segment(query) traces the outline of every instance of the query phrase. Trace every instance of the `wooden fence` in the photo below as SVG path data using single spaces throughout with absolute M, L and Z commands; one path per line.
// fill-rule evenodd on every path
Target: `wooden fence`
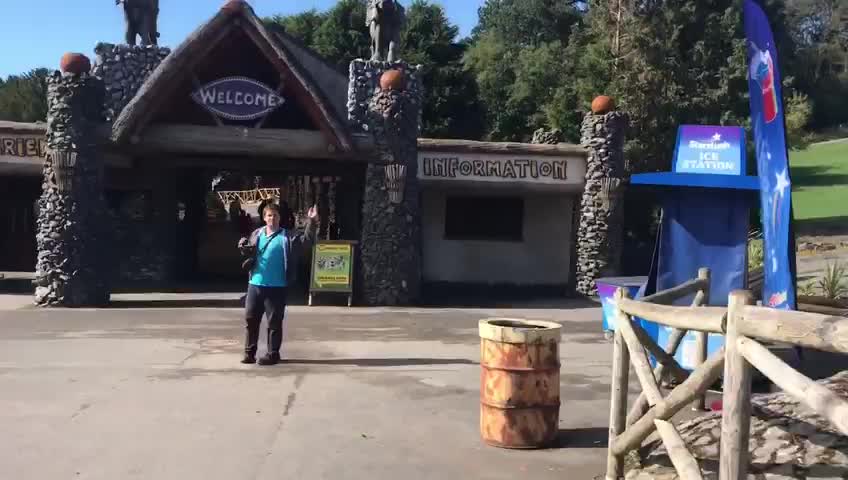
M 275 199 L 279 199 L 281 193 L 279 188 L 259 188 L 257 189 L 241 191 L 218 191 L 217 193 L 225 208 L 228 208 L 231 202 L 236 201 L 243 205 L 253 203 L 258 203 L 264 200 Z
M 695 402 L 695 407 L 702 407 L 705 392 L 723 376 L 723 406 L 719 480 L 741 480 L 748 477 L 752 366 L 756 368 L 787 393 L 794 396 L 835 425 L 838 430 L 848 436 L 848 403 L 824 387 L 793 369 L 763 346 L 760 341 L 781 343 L 833 352 L 848 353 L 848 318 L 810 313 L 776 310 L 753 305 L 753 297 L 749 291 L 732 291 L 727 308 L 703 306 L 709 297 L 709 270 L 701 269 L 698 278 L 637 301 L 628 298 L 625 290 L 618 289 L 615 299 L 616 330 L 614 344 L 608 457 L 606 479 L 611 480 L 623 479 L 625 455 L 638 447 L 656 429 L 681 480 L 702 479 L 699 465 L 670 419 L 684 407 Z M 683 369 L 673 357 L 686 333 L 690 330 L 697 333 L 698 366 L 690 373 Z M 674 329 L 665 348 L 660 348 L 632 318 L 639 317 Z M 627 409 L 628 378 L 631 363 L 643 390 L 628 414 Z M 725 346 L 706 359 L 707 333 L 725 334 Z M 660 386 L 668 376 L 680 383 L 664 397 Z M 694 293 L 695 299 L 690 307 L 668 305 Z M 658 365 L 652 371 L 648 354 L 653 356 Z

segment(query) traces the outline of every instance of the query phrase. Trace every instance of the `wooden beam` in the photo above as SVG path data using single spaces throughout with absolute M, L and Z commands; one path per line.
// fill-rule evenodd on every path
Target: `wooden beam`
M 663 373 L 667 372 L 679 383 L 684 381 L 689 376 L 689 372 L 679 365 L 675 358 L 657 345 L 651 337 L 638 324 L 632 324 L 632 330 L 640 342 L 661 366 L 664 366 Z M 657 382 L 661 382 L 661 378 L 657 375 Z
M 644 302 L 663 305 L 670 305 L 675 301 L 697 292 L 709 286 L 709 279 L 698 278 L 690 280 L 674 287 L 661 291 L 649 296 L 639 299 Z
M 730 292 L 725 347 L 727 351 L 724 374 L 721 440 L 719 475 L 720 480 L 746 480 L 749 460 L 749 450 L 751 394 L 751 367 L 739 351 L 737 341 L 741 335 L 739 328 L 745 306 L 754 302 L 753 295 L 748 291 L 741 290 Z
M 673 464 L 681 480 L 703 480 L 702 474 L 697 461 L 685 445 L 685 443 L 673 424 L 667 421 L 661 420 L 655 420 L 654 422 L 658 432 L 666 448 L 667 453 Z
M 656 380 L 650 367 L 647 355 L 633 330 L 630 317 L 619 309 L 616 309 L 616 320 L 617 330 L 621 331 L 630 353 L 630 359 L 636 373 L 639 381 L 651 407 L 660 402 L 663 398 Z M 618 289 L 615 294 L 617 300 L 619 299 L 626 298 L 627 292 L 622 289 Z
M 706 360 L 708 352 L 708 333 L 697 331 L 695 333 L 696 353 L 694 361 L 694 367 L 700 366 Z M 699 304 L 709 301 L 710 291 L 711 271 L 707 268 L 701 268 L 698 272 L 698 279 L 702 280 L 703 288 L 696 293 L 696 300 L 699 300 Z M 693 410 L 698 411 L 706 411 L 706 395 L 701 395 L 693 404 Z
M 629 315 L 642 318 L 660 324 L 680 329 L 702 331 L 713 333 L 723 333 L 723 326 L 726 309 L 719 307 L 698 307 L 700 308 L 659 305 L 627 299 L 622 299 L 619 306 Z
M 606 480 L 618 480 L 624 477 L 624 452 L 614 453 L 612 447 L 620 435 L 625 432 L 625 427 L 629 378 L 629 368 L 630 362 L 628 350 L 620 329 L 616 330 L 614 339 L 611 392 L 610 416 L 609 427 Z
M 848 403 L 826 387 L 810 379 L 789 366 L 778 357 L 754 340 L 742 337 L 737 340 L 738 351 L 752 364 L 784 391 L 807 405 L 817 413 L 826 418 L 844 435 L 848 436 Z
M 135 146 L 140 152 L 158 153 L 257 156 L 295 158 L 328 159 L 345 159 L 366 162 L 370 159 L 368 153 L 373 147 L 373 138 L 365 135 L 356 137 L 357 145 L 362 151 L 346 154 L 338 151 L 322 132 L 306 130 L 262 129 L 254 129 L 239 127 L 220 127 L 162 124 L 147 128 Z
M 643 392 L 641 392 L 628 415 L 626 424 L 628 428 L 641 418 L 649 408 L 647 398 Z M 673 357 L 687 332 L 686 330 L 674 329 L 669 337 L 665 350 L 666 353 Z M 654 369 L 654 375 L 658 383 L 662 383 L 665 371 L 665 365 L 661 363 Z
M 788 343 L 798 346 L 838 353 L 848 353 L 848 318 L 837 316 L 828 316 L 820 314 L 780 310 L 765 307 L 745 306 L 738 321 L 740 333 L 746 336 L 768 341 Z
M 654 419 L 667 420 L 691 402 L 699 394 L 707 389 L 720 377 L 724 363 L 724 347 L 713 355 L 699 368 L 694 371 L 685 382 L 673 389 L 671 393 L 656 405 L 649 409 L 647 413 L 623 433 L 615 439 L 610 448 L 611 454 L 622 455 L 631 450 L 639 447 L 644 439 L 648 437 L 655 428 Z

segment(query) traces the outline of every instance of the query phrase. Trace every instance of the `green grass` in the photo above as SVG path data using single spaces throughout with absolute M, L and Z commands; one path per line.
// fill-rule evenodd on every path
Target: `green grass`
M 807 150 L 790 152 L 791 177 L 793 185 L 793 196 L 794 216 L 801 228 L 823 226 L 837 227 L 848 225 L 848 140 L 836 142 L 811 145 Z

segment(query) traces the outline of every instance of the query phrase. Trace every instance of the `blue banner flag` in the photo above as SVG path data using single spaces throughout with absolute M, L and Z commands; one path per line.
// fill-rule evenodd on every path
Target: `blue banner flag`
M 796 308 L 796 284 L 795 245 L 792 221 L 791 183 L 786 143 L 781 83 L 776 46 L 767 17 L 759 5 L 752 0 L 744 0 L 744 25 L 748 44 L 749 66 L 748 74 L 751 112 L 760 182 L 762 221 L 764 240 L 764 275 L 763 304 L 771 307 L 790 310 Z

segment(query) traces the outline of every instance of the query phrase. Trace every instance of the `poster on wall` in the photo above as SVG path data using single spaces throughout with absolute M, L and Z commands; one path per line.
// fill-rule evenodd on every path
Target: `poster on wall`
M 748 43 L 750 104 L 760 184 L 762 229 L 764 238 L 764 273 L 763 304 L 774 308 L 791 310 L 796 308 L 796 272 L 795 243 L 792 222 L 791 182 L 786 143 L 781 84 L 776 47 L 768 20 L 762 9 L 752 0 L 744 0 L 744 25 Z
M 312 271 L 310 282 L 309 305 L 312 306 L 313 294 L 318 293 L 348 293 L 348 306 L 352 305 L 353 281 L 353 269 L 355 246 L 357 242 L 347 241 L 322 241 L 316 243 L 313 249 Z

